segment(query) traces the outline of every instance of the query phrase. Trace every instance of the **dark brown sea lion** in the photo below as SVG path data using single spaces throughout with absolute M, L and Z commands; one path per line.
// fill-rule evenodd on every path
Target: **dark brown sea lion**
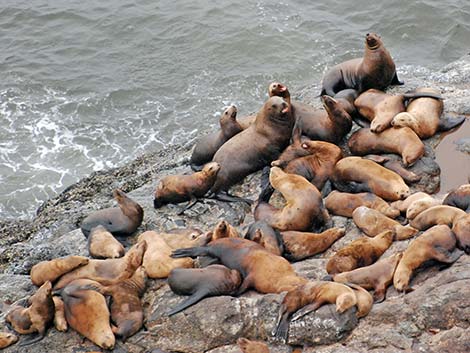
M 89 260 L 88 258 L 81 256 L 66 256 L 68 257 L 59 258 L 48 261 L 44 261 L 40 262 L 32 267 L 30 272 L 30 276 L 33 283 L 37 286 L 41 286 L 47 281 L 53 282 L 63 275 L 81 266 L 88 264 Z
M 398 80 L 395 68 L 395 65 L 388 51 L 384 46 L 380 37 L 374 33 L 367 33 L 365 40 L 365 49 L 363 58 L 352 59 L 332 67 L 323 77 L 321 95 L 325 94 L 333 96 L 340 91 L 346 89 L 354 89 L 360 93 L 372 88 L 383 90 L 392 84 L 404 84 Z
M 240 338 L 236 341 L 239 347 L 243 353 L 270 353 L 270 351 L 266 343 L 258 341 L 252 341 L 245 338 Z
M 455 222 L 461 217 L 467 215 L 464 211 L 458 208 L 450 206 L 444 205 L 438 205 L 427 209 L 420 213 L 410 222 L 411 226 L 420 230 L 425 230 L 435 225 L 440 225 L 444 224 L 452 227 Z
M 284 247 L 281 235 L 279 231 L 273 228 L 266 222 L 261 220 L 262 221 L 257 221 L 251 224 L 250 225 L 244 237 L 246 239 L 248 239 L 257 243 L 264 247 L 264 248 L 275 255 L 282 256 L 284 252 Z
M 377 262 L 371 265 L 355 269 L 351 271 L 339 273 L 332 276 L 332 278 L 335 282 L 344 283 L 354 283 L 366 289 L 374 289 L 374 301 L 379 302 L 384 301 L 387 287 L 392 283 L 395 270 L 403 254 L 400 252 L 387 258 L 378 260 Z
M 465 184 L 460 186 L 456 189 L 451 191 L 445 198 L 442 205 L 447 205 L 459 208 L 469 213 L 470 211 L 470 184 Z
M 358 113 L 356 107 L 355 108 L 354 102 L 358 95 L 358 92 L 354 89 L 345 89 L 336 93 L 334 96 L 335 99 L 351 117 L 351 118 L 355 119 L 356 118 Z
M 0 332 L 0 349 L 3 349 L 17 342 L 19 338 L 15 334 L 8 332 Z
M 456 243 L 456 239 L 450 228 L 446 225 L 438 225 L 431 228 L 419 236 L 410 243 L 404 253 L 396 269 L 393 280 L 394 286 L 398 291 L 404 291 L 408 290 L 410 280 L 414 270 L 421 266 L 425 262 L 429 260 L 435 260 L 450 264 L 456 261 L 464 252 L 455 249 Z
M 88 251 L 91 257 L 96 258 L 118 258 L 124 256 L 125 250 L 123 246 L 111 233 L 107 231 L 105 227 L 99 225 L 91 230 L 90 234 L 88 238 L 87 245 Z
M 222 112 L 220 119 L 220 130 L 213 133 L 208 134 L 197 139 L 190 160 L 190 164 L 193 170 L 201 170 L 203 165 L 211 161 L 217 150 L 227 141 L 232 137 L 243 130 L 242 126 L 236 121 L 237 109 L 234 105 L 231 105 Z
M 371 192 L 384 199 L 390 201 L 395 201 L 409 196 L 410 190 L 401 177 L 397 174 L 387 169 L 372 161 L 358 157 L 346 157 L 339 161 L 336 165 L 331 179 L 338 190 L 345 192 Z
M 367 155 L 363 157 L 370 160 L 371 160 L 379 164 L 401 176 L 407 184 L 411 184 L 417 182 L 421 180 L 421 175 L 416 174 L 406 169 L 400 161 L 387 156 L 373 155 Z
M 53 296 L 54 308 L 55 308 L 54 319 L 54 326 L 58 331 L 63 332 L 67 331 L 68 325 L 65 316 L 65 309 L 63 301 L 60 296 Z
M 388 230 L 379 234 L 373 238 L 366 237 L 362 237 L 351 242 L 351 243 L 337 251 L 328 261 L 326 267 L 328 274 L 335 274 L 350 271 L 359 267 L 367 266 L 373 263 L 389 248 L 393 241 L 394 237 L 394 231 Z
M 395 218 L 400 215 L 400 211 L 390 206 L 386 201 L 372 193 L 359 193 L 355 194 L 338 192 L 339 191 L 334 190 L 324 199 L 325 205 L 330 213 L 341 216 L 351 218 L 354 210 L 358 207 L 365 206 L 378 211 L 391 218 Z
M 154 207 L 158 208 L 170 203 L 180 203 L 188 201 L 193 201 L 204 196 L 215 183 L 217 176 L 220 171 L 220 165 L 214 161 L 205 165 L 201 171 L 188 175 L 170 175 L 163 178 L 159 183 L 156 189 L 154 197 Z
M 410 128 L 393 128 L 387 129 L 379 133 L 373 133 L 370 129 L 362 128 L 352 135 L 348 142 L 348 146 L 352 154 L 362 156 L 375 153 L 393 153 L 401 156 L 405 166 L 412 166 L 417 160 L 423 156 L 425 152 L 424 145 L 417 135 Z
M 254 216 L 255 220 L 264 220 L 274 228 L 282 231 L 291 230 L 308 231 L 313 227 L 323 225 L 328 218 L 328 215 L 322 201 L 321 195 L 317 188 L 300 175 L 288 174 L 277 167 L 271 167 L 269 178 L 272 187 L 280 192 L 286 200 L 286 204 L 283 209 L 279 209 L 269 204 L 270 195 L 261 194 L 254 209 Z
M 114 197 L 118 203 L 119 207 L 108 208 L 96 211 L 92 213 L 83 220 L 81 225 L 81 229 L 84 235 L 88 238 L 91 229 L 99 225 L 103 226 L 115 236 L 128 236 L 134 233 L 141 224 L 142 222 L 144 213 L 142 207 L 137 203 L 131 199 L 122 191 L 116 188 L 113 192 Z
M 195 304 L 206 297 L 221 295 L 232 295 L 236 294 L 238 289 L 242 282 L 242 278 L 240 274 L 237 270 L 231 270 L 225 266 L 216 264 L 208 266 L 204 268 L 192 269 L 175 269 L 171 271 L 167 282 L 174 293 L 182 295 L 190 295 L 190 297 L 168 312 L 169 317 Z
M 466 254 L 470 254 L 470 214 L 461 217 L 456 220 L 453 225 L 452 230 L 456 236 L 457 242 L 457 247 L 465 251 Z

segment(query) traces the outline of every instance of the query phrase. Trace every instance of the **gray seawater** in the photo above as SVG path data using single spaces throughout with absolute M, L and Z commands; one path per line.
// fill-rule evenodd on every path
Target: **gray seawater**
M 292 93 L 320 81 L 324 71 L 333 64 L 362 55 L 364 35 L 370 31 L 380 33 L 401 72 L 411 71 L 430 72 L 466 54 L 470 47 L 470 0 L 380 0 L 254 1 L 232 0 L 144 0 L 140 1 L 110 0 L 1 0 L 0 9 L 0 218 L 30 218 L 41 203 L 91 172 L 120 165 L 145 152 L 156 150 L 169 143 L 185 143 L 195 138 L 199 132 L 217 125 L 220 112 L 225 105 L 235 103 L 241 116 L 256 111 L 265 99 L 267 86 L 274 79 L 288 84 Z

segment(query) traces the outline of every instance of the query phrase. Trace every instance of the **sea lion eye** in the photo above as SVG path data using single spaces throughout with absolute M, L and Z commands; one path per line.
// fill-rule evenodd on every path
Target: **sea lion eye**
M 277 108 L 277 105 L 275 104 L 272 105 L 273 108 Z

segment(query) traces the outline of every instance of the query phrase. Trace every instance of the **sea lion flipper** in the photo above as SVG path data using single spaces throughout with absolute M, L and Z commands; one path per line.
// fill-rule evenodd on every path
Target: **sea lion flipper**
M 192 248 L 188 248 L 178 249 L 174 250 L 171 255 L 172 258 L 179 258 L 190 257 L 194 258 L 198 256 L 209 256 L 211 255 L 209 249 L 206 247 L 190 247 Z
M 404 81 L 399 80 L 399 79 L 396 72 L 395 73 L 392 79 L 391 84 L 392 85 L 404 85 Z
M 240 197 L 233 195 L 228 194 L 230 193 L 224 192 L 218 192 L 220 193 L 210 195 L 212 196 L 210 197 L 220 201 L 231 202 L 244 202 L 251 206 L 253 203 L 253 201 L 249 199 Z
M 452 129 L 460 125 L 464 122 L 466 118 L 467 117 L 463 116 L 454 117 L 447 116 L 443 119 L 439 119 L 438 130 L 439 131 L 447 131 Z
M 22 347 L 25 346 L 33 344 L 38 342 L 44 338 L 44 335 L 38 334 L 36 334 L 33 338 L 20 342 L 18 345 Z
M 180 211 L 176 214 L 179 215 L 183 215 L 185 211 L 189 210 L 190 209 L 195 206 L 196 203 L 201 201 L 194 197 L 191 197 L 191 198 L 188 202 L 186 206 L 182 207 Z
M 306 315 L 311 312 L 314 311 L 320 307 L 320 305 L 318 302 L 314 302 L 314 303 L 309 304 L 300 309 L 295 313 L 294 314 L 292 318 L 292 321 L 295 321 Z
M 374 302 L 377 303 L 383 302 L 385 299 L 386 287 L 384 282 L 377 287 L 375 288 L 373 296 Z
M 432 249 L 434 250 L 432 255 L 434 259 L 441 262 L 450 264 L 453 263 L 459 259 L 464 253 L 463 251 L 459 250 L 455 250 L 452 252 L 450 252 L 446 249 L 439 246 L 436 246 Z
M 197 303 L 198 302 L 208 295 L 208 291 L 206 290 L 202 290 L 198 291 L 192 295 L 186 300 L 181 303 L 168 312 L 167 315 L 170 316 L 174 315 Z
M 272 332 L 272 336 L 275 336 L 284 340 L 285 341 L 287 340 L 287 336 L 289 327 L 289 316 L 290 314 L 282 304 L 277 319 L 277 320 Z

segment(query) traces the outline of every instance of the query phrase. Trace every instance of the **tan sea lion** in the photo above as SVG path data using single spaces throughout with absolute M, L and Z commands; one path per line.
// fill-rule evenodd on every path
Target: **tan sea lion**
M 99 225 L 92 229 L 89 236 L 87 241 L 87 245 L 88 251 L 91 257 L 96 258 L 118 258 L 124 256 L 125 250 L 122 244 L 108 231 L 107 231 L 105 227 Z
M 364 206 L 360 206 L 353 211 L 353 220 L 357 227 L 368 236 L 373 237 L 386 230 L 392 230 L 395 234 L 395 240 L 404 240 L 413 237 L 418 231 L 418 230 L 408 225 L 404 226 L 394 220 L 375 210 Z
M 341 216 L 351 218 L 354 210 L 360 206 L 365 206 L 378 211 L 391 218 L 397 218 L 400 214 L 399 210 L 392 207 L 385 201 L 381 198 L 372 193 L 357 193 L 359 194 L 344 193 L 334 190 L 324 200 L 326 207 L 330 213 Z
M 169 203 L 180 203 L 188 201 L 193 201 L 204 196 L 214 184 L 215 181 L 220 170 L 220 165 L 214 161 L 205 165 L 201 171 L 188 175 L 170 175 L 163 178 L 159 183 L 156 189 L 154 197 L 154 207 L 158 208 Z
M 345 192 L 371 192 L 388 201 L 395 201 L 409 196 L 410 192 L 409 188 L 399 175 L 387 169 L 372 161 L 358 157 L 345 157 L 336 164 L 332 178 L 333 183 L 338 190 Z
M 262 192 L 258 201 L 254 209 L 254 216 L 255 220 L 264 220 L 274 228 L 283 231 L 291 230 L 308 231 L 313 227 L 321 225 L 328 219 L 328 215 L 324 207 L 321 195 L 317 188 L 300 175 L 288 174 L 277 167 L 271 167 L 269 178 L 272 187 L 280 192 L 286 200 L 286 204 L 283 209 L 279 209 L 269 204 L 270 193 L 266 195 Z
M 270 353 L 270 351 L 268 347 L 264 342 L 256 341 L 252 341 L 242 337 L 237 339 L 237 343 L 239 347 L 243 353 Z
M 54 316 L 54 326 L 58 331 L 62 332 L 66 332 L 68 327 L 68 325 L 65 316 L 65 309 L 63 301 L 59 296 L 53 296 L 52 299 L 53 299 L 55 311 Z
M 321 95 L 325 94 L 333 96 L 340 91 L 346 89 L 354 89 L 360 93 L 372 88 L 383 90 L 390 85 L 403 84 L 398 79 L 393 60 L 388 51 L 384 46 L 380 37 L 374 33 L 367 33 L 365 40 L 365 49 L 363 58 L 352 59 L 332 67 L 323 77 Z
M 200 244 L 200 240 L 201 236 L 206 237 L 201 230 L 194 228 L 182 228 L 170 230 L 166 232 L 158 232 L 159 236 L 173 249 L 184 247 L 189 247 L 194 246 Z
M 393 157 L 378 155 L 365 155 L 364 158 L 371 160 L 379 164 L 401 176 L 402 178 L 408 185 L 417 182 L 421 180 L 422 176 L 413 172 L 409 170 L 404 167 L 402 162 L 393 158 Z
M 402 200 L 398 200 L 394 202 L 391 203 L 391 206 L 399 210 L 400 212 L 405 213 L 410 205 L 414 202 L 418 200 L 430 197 L 430 195 L 424 192 L 416 192 L 414 193 L 409 195 L 406 199 Z
M 357 302 L 356 304 L 357 308 L 356 317 L 359 318 L 365 317 L 368 314 L 372 308 L 374 301 L 372 295 L 366 290 L 360 286 L 351 283 L 347 283 L 347 286 L 351 287 L 353 290 L 356 296 Z
M 393 241 L 394 237 L 394 231 L 388 230 L 379 234 L 373 238 L 366 237 L 362 237 L 353 241 L 346 246 L 337 251 L 328 261 L 326 267 L 328 274 L 335 274 L 352 270 L 359 267 L 367 266 L 373 263 L 389 248 Z
M 452 230 L 456 236 L 457 242 L 457 247 L 465 251 L 466 254 L 470 254 L 470 214 L 461 217 L 456 220 L 453 225 Z
M 91 229 L 99 225 L 103 226 L 115 236 L 128 236 L 134 233 L 141 224 L 143 219 L 143 210 L 141 206 L 130 198 L 120 189 L 114 189 L 113 195 L 119 206 L 95 211 L 85 218 L 80 226 L 83 233 L 88 238 Z
M 0 349 L 3 349 L 17 342 L 19 338 L 18 337 L 18 336 L 12 333 L 8 332 L 0 332 Z
M 470 212 L 470 184 L 465 184 L 460 186 L 456 189 L 451 191 L 445 198 L 442 205 L 447 205 L 460 208 L 468 213 Z
M 363 128 L 354 133 L 348 141 L 348 146 L 351 152 L 355 155 L 361 155 L 361 156 L 373 153 L 393 153 L 401 156 L 405 166 L 411 166 L 420 158 L 424 155 L 425 151 L 424 145 L 416 134 L 411 129 L 403 127 L 405 128 L 393 128 L 387 129 L 379 133 L 374 133 L 369 129 Z
M 431 228 L 419 236 L 410 243 L 404 253 L 396 269 L 393 280 L 394 286 L 398 291 L 405 291 L 409 289 L 409 283 L 414 270 L 421 266 L 425 262 L 429 260 L 435 260 L 450 264 L 456 261 L 463 253 L 463 251 L 455 250 L 456 243 L 456 239 L 450 228 L 446 225 L 438 225 Z
M 257 243 L 264 247 L 266 250 L 278 256 L 282 256 L 284 252 L 284 247 L 281 235 L 279 231 L 273 228 L 266 222 L 261 220 L 250 224 L 244 237 L 246 239 L 248 239 Z
M 182 295 L 190 295 L 190 297 L 169 311 L 167 315 L 171 316 L 182 311 L 198 302 L 206 297 L 222 295 L 233 295 L 237 293 L 238 289 L 242 282 L 242 278 L 240 274 L 237 270 L 230 269 L 225 266 L 216 264 L 208 266 L 204 268 L 192 269 L 173 269 L 168 277 L 168 283 L 173 292 Z
M 40 262 L 32 267 L 30 273 L 31 280 L 36 286 L 40 286 L 48 281 L 53 282 L 63 275 L 81 266 L 88 264 L 89 260 L 88 258 L 81 256 L 66 256 L 68 257 L 59 258 L 48 261 L 44 261 Z
M 452 227 L 456 220 L 461 217 L 466 215 L 465 211 L 455 207 L 444 205 L 437 205 L 439 206 L 434 206 L 425 210 L 416 216 L 410 223 L 411 226 L 420 230 L 425 230 L 435 225 L 440 225 L 445 224 Z
M 411 203 L 409 207 L 407 208 L 406 213 L 406 217 L 409 221 L 413 219 L 422 212 L 427 209 L 441 204 L 441 201 L 430 196 L 429 197 L 417 200 Z
M 243 130 L 242 126 L 236 121 L 237 109 L 234 105 L 231 105 L 222 112 L 220 119 L 220 130 L 203 136 L 197 139 L 190 158 L 190 165 L 193 170 L 200 170 L 204 164 L 211 162 L 212 159 L 217 150 L 227 141 L 232 137 Z
M 373 297 L 376 302 L 381 302 L 385 299 L 386 289 L 392 283 L 395 270 L 403 254 L 401 252 L 393 255 L 387 258 L 381 259 L 371 265 L 355 269 L 351 271 L 335 274 L 331 277 L 335 282 L 344 283 L 351 283 L 356 284 L 366 289 L 374 289 L 374 295 Z
M 211 240 L 214 240 L 227 237 L 240 237 L 240 236 L 236 228 L 231 225 L 227 222 L 227 221 L 223 220 L 218 222 L 214 228 L 213 232 L 212 230 Z M 179 246 L 180 248 L 183 246 Z

